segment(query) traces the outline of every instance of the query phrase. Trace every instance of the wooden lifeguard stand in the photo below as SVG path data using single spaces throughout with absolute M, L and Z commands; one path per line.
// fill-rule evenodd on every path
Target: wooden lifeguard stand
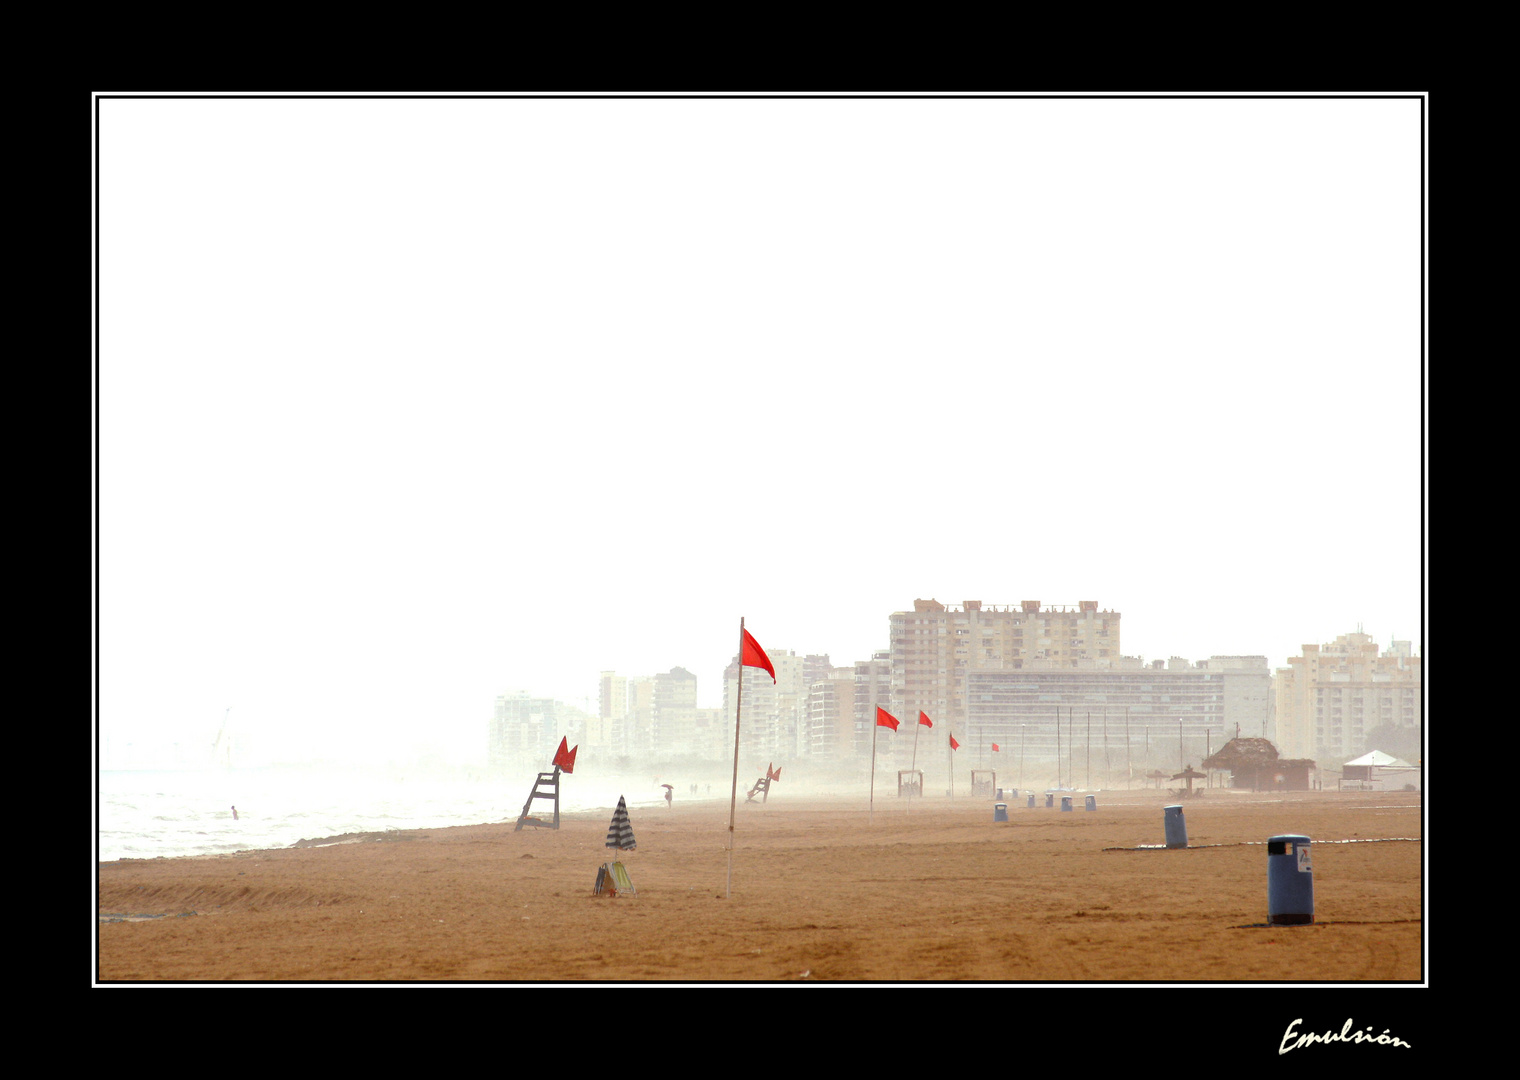
M 519 831 L 526 825 L 542 828 L 558 829 L 560 824 L 559 783 L 560 768 L 557 764 L 552 772 L 538 774 L 533 788 L 517 821 L 515 831 Z M 553 811 L 552 822 L 531 816 L 534 800 L 545 799 L 552 801 Z
M 898 771 L 898 788 L 897 793 L 899 797 L 922 797 L 923 791 L 923 775 L 922 770 L 911 769 Z
M 971 790 L 973 797 L 983 797 L 991 799 L 995 791 L 995 770 L 971 770 Z
M 768 764 L 765 776 L 758 778 L 754 785 L 747 794 L 746 803 L 753 802 L 757 794 L 761 796 L 762 806 L 768 799 L 768 792 L 770 784 L 774 781 L 779 781 L 781 770 Z

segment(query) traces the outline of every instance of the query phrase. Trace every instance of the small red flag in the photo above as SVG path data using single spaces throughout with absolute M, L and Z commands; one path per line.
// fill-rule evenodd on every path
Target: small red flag
M 920 711 L 919 715 L 918 724 L 932 728 L 933 724 L 931 720 L 924 711 Z
M 771 674 L 774 683 L 776 679 L 774 668 L 766 653 L 748 631 L 741 628 L 741 666 L 752 666 L 764 669 Z
M 767 779 L 774 781 L 779 781 L 781 769 L 779 767 L 773 770 L 768 764 L 767 771 Z
M 954 750 L 958 749 L 960 744 L 959 744 L 951 733 L 949 740 L 950 745 L 953 751 Z
M 993 752 L 999 752 L 999 745 L 993 742 L 991 748 Z
M 572 749 L 567 747 L 567 738 L 562 737 L 561 743 L 554 757 L 553 764 L 568 774 L 573 772 L 575 758 L 578 747 Z
M 876 711 L 877 715 L 877 725 L 890 728 L 895 731 L 898 729 L 898 720 L 879 706 Z

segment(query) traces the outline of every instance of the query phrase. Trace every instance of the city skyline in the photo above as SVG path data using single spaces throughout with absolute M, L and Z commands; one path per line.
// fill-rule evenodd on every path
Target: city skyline
M 1301 647 L 1359 630 L 1424 651 L 1423 101 L 1417 96 L 978 99 L 265 98 L 138 96 L 98 100 L 97 732 L 105 742 L 213 740 L 224 720 L 299 755 L 398 755 L 430 744 L 475 754 L 496 697 L 521 692 L 594 707 L 598 672 L 693 671 L 702 708 L 717 704 L 741 619 L 762 644 L 852 663 L 889 648 L 889 616 L 914 602 L 1073 605 L 1089 597 L 1124 615 L 1124 653 L 1148 658 L 1265 655 L 1274 671 Z

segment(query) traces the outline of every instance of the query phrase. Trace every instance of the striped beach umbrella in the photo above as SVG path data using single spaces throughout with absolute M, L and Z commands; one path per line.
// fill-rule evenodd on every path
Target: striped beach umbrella
M 636 845 L 624 797 L 620 796 L 618 805 L 612 817 L 605 843 L 605 847 L 623 850 L 634 850 Z

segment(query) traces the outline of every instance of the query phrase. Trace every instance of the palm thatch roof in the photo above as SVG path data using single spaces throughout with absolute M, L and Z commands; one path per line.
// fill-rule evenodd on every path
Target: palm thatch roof
M 1269 740 L 1262 738 L 1237 738 L 1231 740 L 1217 752 L 1204 760 L 1203 764 L 1206 768 L 1239 771 L 1265 767 L 1276 763 L 1279 757 L 1277 749 Z
M 1275 766 L 1282 767 L 1314 767 L 1312 759 L 1280 759 L 1278 751 L 1269 740 L 1262 738 L 1236 738 L 1231 740 L 1219 751 L 1204 760 L 1203 767 L 1242 773 Z

